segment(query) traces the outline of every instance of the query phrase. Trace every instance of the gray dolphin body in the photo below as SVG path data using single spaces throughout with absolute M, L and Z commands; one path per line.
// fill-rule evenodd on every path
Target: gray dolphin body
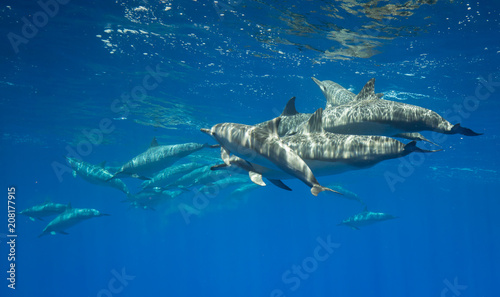
M 397 217 L 384 213 L 369 212 L 366 206 L 363 211 L 363 212 L 359 213 L 344 220 L 337 226 L 343 225 L 348 226 L 356 230 L 360 230 L 360 226 L 361 227 L 373 224 L 379 222 L 397 218 Z
M 99 165 L 94 165 L 77 159 L 66 157 L 67 160 L 73 170 L 73 176 L 76 177 L 77 175 L 81 177 L 85 180 L 91 183 L 98 185 L 112 187 L 117 189 L 123 192 L 128 195 L 129 191 L 126 185 L 120 179 L 116 179 L 110 180 L 113 176 L 108 170 L 104 168 L 104 162 Z
M 105 216 L 110 216 L 107 214 L 101 214 L 98 210 L 94 209 L 83 209 L 73 208 L 69 207 L 65 212 L 59 215 L 54 219 L 45 227 L 43 231 L 38 237 L 48 234 L 54 235 L 57 233 L 68 235 L 65 231 L 66 229 L 79 223 L 85 220 L 96 217 Z
M 141 186 L 144 189 L 158 187 L 165 187 L 172 183 L 176 182 L 179 179 L 188 174 L 194 170 L 204 166 L 200 164 L 195 162 L 191 163 L 181 164 L 167 168 L 161 171 L 157 174 L 152 177 L 151 180 L 147 180 L 142 183 Z
M 149 149 L 135 157 L 123 165 L 120 170 L 113 175 L 112 179 L 118 176 L 130 176 L 146 180 L 151 179 L 150 177 L 159 171 L 168 167 L 180 159 L 189 155 L 206 147 L 219 147 L 217 146 L 211 146 L 207 144 L 191 143 L 172 145 L 165 145 L 159 146 L 155 138 L 154 138 L 149 148 Z
M 28 216 L 33 222 L 35 218 L 43 221 L 43 217 L 61 214 L 67 210 L 68 205 L 55 203 L 48 201 L 41 204 L 36 205 L 19 212 L 19 214 Z
M 306 124 L 302 126 L 302 130 L 292 135 L 282 137 L 281 141 L 289 147 L 302 158 L 316 176 L 323 176 L 343 173 L 347 171 L 368 168 L 382 161 L 405 156 L 413 152 L 427 153 L 436 152 L 418 148 L 415 141 L 405 144 L 392 138 L 383 136 L 348 135 L 325 132 L 322 127 L 322 115 L 323 111 L 320 107 L 313 115 Z M 253 182 L 260 185 L 265 185 L 261 179 L 255 178 L 255 172 L 266 178 L 280 188 L 291 190 L 280 181 L 292 177 L 285 172 L 270 168 L 232 156 L 229 160 L 230 166 L 240 168 L 250 173 L 250 177 Z M 224 163 L 211 167 L 215 169 L 222 169 L 227 167 Z
M 313 77 L 312 78 L 313 80 L 320 88 L 327 101 L 326 108 L 324 109 L 334 108 L 338 106 L 352 102 L 356 97 L 356 95 L 335 82 L 329 80 L 321 81 Z M 424 141 L 437 145 L 424 137 L 424 136 L 417 132 L 413 132 L 411 133 L 399 133 L 392 135 L 387 135 L 389 136 L 407 139 L 411 140 Z M 382 98 L 383 94 L 379 93 L 374 95 L 378 98 Z
M 341 105 L 346 104 L 352 101 L 356 95 L 335 82 L 329 80 L 321 81 L 311 76 L 312 79 L 320 88 L 327 101 L 325 109 L 332 108 Z
M 397 158 L 405 156 L 413 152 L 429 153 L 434 151 L 424 150 L 417 147 L 415 141 L 405 144 L 392 138 L 383 136 L 351 135 L 332 133 L 327 132 L 323 129 L 324 113 L 320 107 L 313 115 L 300 132 L 293 135 L 283 137 L 282 140 L 285 143 L 293 150 L 308 164 L 315 174 L 322 175 L 338 174 L 346 171 L 371 167 L 380 162 L 385 160 Z
M 433 131 L 446 134 L 462 134 L 468 136 L 473 136 L 482 135 L 467 128 L 461 127 L 460 124 L 453 125 L 434 111 L 417 106 L 398 102 L 381 99 L 374 93 L 374 87 L 375 79 L 371 79 L 351 102 L 325 110 L 323 122 L 323 127 L 327 132 L 346 134 L 371 135 L 391 136 L 402 133 L 410 133 L 422 131 Z
M 200 130 L 210 135 L 221 144 L 221 157 L 227 165 L 230 165 L 229 157 L 229 153 L 256 164 L 278 170 L 281 170 L 299 179 L 311 188 L 311 192 L 315 197 L 320 192 L 325 190 L 335 192 L 328 188 L 321 186 L 308 166 L 294 151 L 280 140 L 277 133 L 280 120 L 279 117 L 269 122 L 266 128 L 232 123 L 224 123 L 213 126 L 210 130 L 206 129 Z
M 143 190 L 136 194 L 129 195 L 126 201 L 130 203 L 131 207 L 139 208 L 154 210 L 157 206 L 182 194 L 184 192 L 181 190 L 164 190 L 160 188 L 148 188 Z
M 280 116 L 280 120 L 278 128 L 278 136 L 283 137 L 291 131 L 295 131 L 296 128 L 309 119 L 312 114 L 306 113 L 301 113 L 297 112 L 295 105 L 295 97 L 292 97 L 287 103 L 281 115 Z M 272 120 L 270 120 L 265 122 L 254 125 L 261 128 L 267 127 Z

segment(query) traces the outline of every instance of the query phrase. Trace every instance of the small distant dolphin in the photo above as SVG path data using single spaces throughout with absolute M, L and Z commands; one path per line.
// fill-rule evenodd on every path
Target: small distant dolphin
M 152 177 L 151 180 L 147 180 L 142 183 L 141 186 L 144 189 L 158 187 L 166 187 L 171 183 L 176 181 L 194 170 L 199 168 L 204 165 L 197 163 L 193 162 L 191 163 L 181 164 L 167 168 L 161 171 L 157 174 Z
M 311 192 L 315 197 L 319 192 L 326 191 L 334 191 L 328 188 L 321 186 L 308 166 L 297 154 L 279 139 L 278 134 L 278 129 L 280 118 L 278 117 L 268 123 L 266 128 L 230 123 L 217 124 L 210 129 L 201 129 L 201 131 L 210 135 L 221 144 L 221 157 L 227 165 L 230 165 L 229 157 L 229 153 L 256 164 L 274 169 L 281 170 L 299 179 L 311 188 Z
M 94 209 L 85 209 L 71 208 L 71 205 L 69 205 L 67 210 L 63 213 L 59 215 L 54 219 L 45 227 L 43 231 L 38 237 L 48 234 L 56 235 L 56 233 L 68 235 L 65 231 L 66 229 L 79 223 L 85 220 L 96 217 L 105 216 L 109 216 L 109 214 L 101 214 L 98 210 Z
M 19 212 L 19 214 L 28 216 L 34 222 L 35 218 L 43 221 L 42 217 L 57 215 L 62 213 L 66 211 L 69 205 L 63 204 L 54 203 L 49 201 L 47 201 L 42 204 L 36 205 Z
M 131 176 L 145 180 L 149 180 L 152 175 L 157 172 L 168 167 L 180 159 L 189 155 L 206 147 L 215 148 L 220 146 L 217 145 L 213 146 L 206 144 L 190 143 L 171 145 L 165 145 L 159 146 L 156 138 L 153 138 L 149 149 L 135 157 L 123 165 L 120 170 L 113 175 L 110 180 L 119 176 Z
M 129 202 L 132 207 L 136 208 L 140 208 L 154 210 L 159 205 L 184 193 L 183 191 L 178 189 L 174 190 L 165 190 L 159 186 L 154 188 L 148 188 L 139 192 L 140 193 L 129 195 L 125 202 Z
M 344 220 L 336 226 L 346 225 L 350 227 L 355 230 L 360 230 L 360 227 L 373 224 L 379 222 L 392 219 L 399 218 L 389 214 L 372 212 L 368 211 L 366 206 L 362 212 L 348 218 Z
M 113 176 L 108 170 L 104 168 L 105 162 L 103 162 L 98 165 L 94 165 L 74 158 L 66 157 L 66 159 L 70 165 L 73 170 L 73 176 L 75 177 L 78 175 L 88 182 L 98 185 L 105 186 L 110 186 L 119 190 L 123 192 L 128 195 L 129 191 L 126 185 L 120 179 L 116 179 L 110 180 Z
M 325 110 L 323 122 L 323 127 L 326 131 L 334 133 L 365 135 L 372 135 L 391 136 L 402 133 L 410 133 L 422 131 L 433 131 L 446 134 L 460 134 L 468 136 L 473 136 L 482 135 L 467 128 L 462 127 L 458 124 L 453 125 L 434 111 L 417 106 L 398 102 L 381 99 L 374 94 L 374 87 L 375 79 L 371 79 L 351 102 Z

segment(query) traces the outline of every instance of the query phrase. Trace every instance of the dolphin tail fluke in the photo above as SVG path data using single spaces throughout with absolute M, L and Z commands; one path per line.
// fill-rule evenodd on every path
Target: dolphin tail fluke
M 320 192 L 324 191 L 328 191 L 336 193 L 342 195 L 342 193 L 336 191 L 326 187 L 324 187 L 318 184 L 319 185 L 314 185 L 311 189 L 311 193 L 315 196 L 317 196 Z
M 450 134 L 460 134 L 468 136 L 478 136 L 484 134 L 482 133 L 477 133 L 473 131 L 470 129 L 463 127 L 459 124 L 457 124 L 453 126 L 450 132 L 452 133 Z
M 416 146 L 417 142 L 414 140 L 409 143 L 405 145 L 404 150 L 405 153 L 408 154 L 413 152 L 426 153 L 430 153 L 442 151 L 442 149 L 434 150 L 428 150 L 422 149 Z

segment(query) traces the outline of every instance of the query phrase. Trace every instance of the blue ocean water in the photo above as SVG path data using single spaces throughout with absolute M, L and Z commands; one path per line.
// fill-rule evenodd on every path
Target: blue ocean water
M 499 120 L 500 62 L 499 19 L 500 5 L 495 1 L 356 1 L 252 1 L 248 0 L 190 1 L 7 1 L 0 6 L 1 33 L 0 100 L 0 153 L 3 207 L 0 211 L 1 296 L 498 296 L 500 271 L 500 226 L 498 193 L 500 189 Z M 329 193 L 312 196 L 308 187 L 296 180 L 285 181 L 293 189 L 291 193 L 270 185 L 234 194 L 235 187 L 217 188 L 214 194 L 200 196 L 192 189 L 153 210 L 131 208 L 122 192 L 73 177 L 64 157 L 73 156 L 95 165 L 103 161 L 114 170 L 147 148 L 154 136 L 160 144 L 216 142 L 198 130 L 223 122 L 255 124 L 278 116 L 291 96 L 296 96 L 297 111 L 312 113 L 327 102 L 310 77 L 333 80 L 357 94 L 370 78 L 376 78 L 375 89 L 387 99 L 426 107 L 483 135 L 472 137 L 421 132 L 439 145 L 443 151 L 384 161 L 371 168 L 318 178 L 321 183 L 361 198 L 371 211 L 393 214 L 399 218 L 354 230 L 336 224 L 364 209 L 360 203 Z M 38 236 L 51 218 L 36 222 L 17 214 L 14 233 L 8 230 L 8 189 L 14 186 L 16 212 L 48 200 L 81 208 L 94 208 L 111 216 L 90 219 L 66 230 L 70 235 Z M 218 150 L 205 149 L 185 159 L 221 163 Z M 132 193 L 140 192 L 140 180 L 123 178 Z M 11 234 L 17 234 L 13 261 L 9 260 Z M 8 270 L 15 263 L 15 289 L 11 289 Z M 431 150 L 439 147 L 418 143 Z

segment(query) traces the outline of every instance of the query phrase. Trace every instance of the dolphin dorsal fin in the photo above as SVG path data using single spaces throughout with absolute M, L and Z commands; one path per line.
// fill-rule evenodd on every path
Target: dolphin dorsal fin
M 368 212 L 368 209 L 366 205 L 365 204 L 363 211 L 364 212 Z
M 97 165 L 100 166 L 98 167 L 105 168 L 106 161 L 103 161 Z
M 374 89 L 375 78 L 372 78 L 367 82 L 363 88 L 356 97 L 355 97 L 353 101 L 359 101 L 364 100 L 371 99 L 375 96 Z
M 267 122 L 266 125 L 262 127 L 264 129 L 269 132 L 272 136 L 279 137 L 278 132 L 279 124 L 281 120 L 281 117 L 278 117 L 274 119 Z
M 324 109 L 320 108 L 316 110 L 316 111 L 310 118 L 302 133 L 320 133 L 324 131 L 322 127 L 322 114 L 323 110 Z
M 295 101 L 296 97 L 292 97 L 287 103 L 281 115 L 279 116 L 292 116 L 298 114 L 298 113 L 295 106 Z
M 150 145 L 150 148 L 158 146 L 158 141 L 157 143 L 156 137 L 154 137 Z

